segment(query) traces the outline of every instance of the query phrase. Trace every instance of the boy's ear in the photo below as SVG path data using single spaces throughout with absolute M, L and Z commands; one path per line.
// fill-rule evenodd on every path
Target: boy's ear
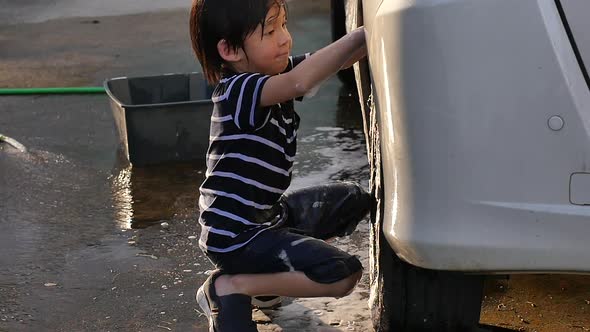
M 237 62 L 241 60 L 242 60 L 242 52 L 244 52 L 240 49 L 235 50 L 231 47 L 230 46 L 225 39 L 221 39 L 218 43 L 217 45 L 217 49 L 219 54 L 223 60 L 231 63 L 232 62 Z

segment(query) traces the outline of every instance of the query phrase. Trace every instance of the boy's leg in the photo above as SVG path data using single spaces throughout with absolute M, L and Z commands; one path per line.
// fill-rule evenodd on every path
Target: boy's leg
M 315 186 L 289 192 L 283 197 L 288 209 L 289 219 L 286 226 L 295 229 L 307 235 L 322 239 L 327 239 L 337 236 L 349 235 L 355 230 L 358 223 L 366 214 L 370 207 L 371 197 L 359 186 L 350 182 L 339 182 L 319 186 Z M 254 296 L 252 302 L 254 306 L 265 308 L 273 307 L 280 303 L 280 296 Z
M 320 283 L 312 280 L 303 272 L 297 271 L 262 274 L 252 274 L 224 275 L 219 277 L 215 284 L 216 289 L 220 296 L 226 296 L 232 294 L 243 294 L 251 296 L 262 293 L 293 297 L 342 297 L 347 295 L 351 292 L 362 275 L 362 270 L 358 270 L 344 279 L 328 284 Z
M 256 325 L 252 320 L 252 314 L 250 304 L 250 297 L 244 294 L 218 295 L 215 289 L 216 280 L 222 275 L 220 270 L 216 270 L 210 275 L 202 286 L 197 290 L 196 299 L 203 313 L 208 318 L 209 328 L 208 332 L 257 332 Z
M 268 230 L 262 234 L 238 256 L 226 265 L 230 268 L 225 271 L 226 275 L 219 277 L 215 284 L 217 293 L 223 295 L 238 293 L 249 295 L 271 294 L 298 297 L 308 297 L 325 296 L 340 297 L 346 295 L 354 288 L 362 273 L 362 266 L 358 258 L 347 253 L 319 239 L 291 232 L 285 229 Z
M 362 275 L 362 265 L 357 258 L 338 249 L 317 238 L 322 239 L 349 234 L 366 214 L 370 205 L 370 196 L 358 186 L 346 183 L 305 189 L 289 194 L 286 199 L 290 215 L 287 227 L 295 227 L 315 237 L 306 236 L 281 229 L 267 230 L 255 238 L 251 243 L 238 253 L 232 256 L 220 255 L 215 261 L 225 272 L 215 280 L 212 287 L 220 298 L 231 299 L 232 295 L 251 296 L 265 294 L 300 297 L 311 297 L 324 296 L 341 297 L 350 293 Z M 232 319 L 220 311 L 217 318 Z M 241 307 L 240 312 L 246 307 L 246 301 L 234 307 Z M 240 324 L 248 324 L 245 320 L 240 320 Z M 247 331 L 248 326 L 244 326 L 243 331 Z
M 306 297 L 315 297 L 322 296 L 341 297 L 350 293 L 360 278 L 363 270 L 360 270 L 343 279 L 329 284 L 319 283 L 309 279 L 305 273 L 299 271 L 261 274 L 221 275 L 220 271 L 215 271 L 199 289 L 197 293 L 197 301 L 209 321 L 210 332 L 256 332 L 256 326 L 251 319 L 250 296 L 263 292 L 269 292 L 285 296 Z
M 288 208 L 288 220 L 287 227 L 296 229 L 307 235 L 322 239 L 327 239 L 337 236 L 342 236 L 351 234 L 362 219 L 366 216 L 370 209 L 372 200 L 371 196 L 359 185 L 349 182 L 340 182 L 305 188 L 287 193 L 284 198 Z

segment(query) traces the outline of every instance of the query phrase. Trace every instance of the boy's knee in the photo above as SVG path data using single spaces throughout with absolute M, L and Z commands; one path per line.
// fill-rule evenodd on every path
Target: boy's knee
M 362 270 L 359 270 L 348 277 L 333 284 L 334 285 L 333 292 L 332 296 L 338 298 L 346 296 L 352 293 L 359 281 L 362 275 Z
M 348 204 L 356 213 L 362 217 L 371 210 L 374 204 L 374 199 L 372 195 L 363 188 L 360 184 L 353 182 L 346 182 L 345 185 L 347 187 L 348 191 L 347 199 L 349 204 Z
M 241 293 L 246 294 L 249 285 L 248 280 L 245 279 L 243 275 L 237 274 L 239 275 L 231 275 L 227 280 L 231 288 L 232 289 L 239 293 Z
M 369 212 L 375 203 L 375 201 L 374 197 L 361 186 L 357 183 L 356 185 L 358 192 L 357 198 L 360 203 L 359 205 L 361 206 L 363 211 L 368 212 Z

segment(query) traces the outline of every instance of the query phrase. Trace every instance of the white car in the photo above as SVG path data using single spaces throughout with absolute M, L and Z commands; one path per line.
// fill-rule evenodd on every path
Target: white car
M 373 217 L 372 262 L 372 301 L 376 331 L 456 331 L 477 329 L 484 275 L 494 274 L 531 273 L 590 273 L 590 76 L 590 0 L 334 0 L 333 23 L 351 28 L 364 24 L 367 33 L 368 61 L 355 67 L 356 79 L 360 98 L 363 102 L 372 176 L 372 188 L 380 204 Z

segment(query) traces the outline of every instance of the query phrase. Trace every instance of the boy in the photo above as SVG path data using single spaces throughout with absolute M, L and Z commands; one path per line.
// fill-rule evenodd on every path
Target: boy
M 299 117 L 293 108 L 293 99 L 306 95 L 317 85 L 341 69 L 351 65 L 366 55 L 364 30 L 360 28 L 310 56 L 289 57 L 292 41 L 286 26 L 287 17 L 285 0 L 193 0 L 190 27 L 192 46 L 209 82 L 217 85 L 212 98 L 214 106 L 211 122 L 206 178 L 201 187 L 199 199 L 201 232 L 200 246 L 217 268 L 197 291 L 197 300 L 209 320 L 210 332 L 256 331 L 256 326 L 251 320 L 251 297 L 268 294 L 293 297 L 344 296 L 350 293 L 362 275 L 362 266 L 358 259 L 328 244 L 322 240 L 350 234 L 369 209 L 371 198 L 358 184 L 342 183 L 313 187 L 285 194 L 291 179 Z

